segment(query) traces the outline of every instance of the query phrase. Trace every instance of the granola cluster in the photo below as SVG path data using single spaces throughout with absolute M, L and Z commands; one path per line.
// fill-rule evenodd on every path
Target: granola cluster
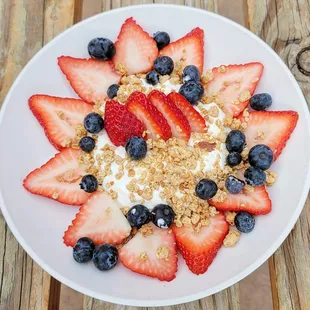
M 117 152 L 117 148 L 107 142 L 94 157 L 94 152 L 82 154 L 79 159 L 81 164 L 87 165 L 87 172 L 96 176 L 101 186 L 100 190 L 106 191 L 114 199 L 118 199 L 117 182 L 123 182 L 128 192 L 128 199 L 131 204 L 143 203 L 158 198 L 172 207 L 176 214 L 175 223 L 178 227 L 186 226 L 198 233 L 202 227 L 210 225 L 210 218 L 216 215 L 218 211 L 206 201 L 197 197 L 195 193 L 195 186 L 200 179 L 207 178 L 217 182 L 218 190 L 212 201 L 223 202 L 227 197 L 228 193 L 225 187 L 225 179 L 230 175 L 238 177 L 250 165 L 245 161 L 233 168 L 223 163 L 222 157 L 226 150 L 224 145 L 229 129 L 237 129 L 243 131 L 247 129 L 250 114 L 246 108 L 241 117 L 235 118 L 230 114 L 226 114 L 224 118 L 219 117 L 222 112 L 223 104 L 216 93 L 209 97 L 204 96 L 201 101 L 203 105 L 198 106 L 199 112 L 213 129 L 213 134 L 208 133 L 192 133 L 190 143 L 174 138 L 167 140 L 147 141 L 148 149 L 147 157 L 139 161 L 133 161 L 126 154 L 121 155 Z M 126 76 L 126 67 L 119 65 L 118 71 L 123 75 L 117 95 L 115 100 L 124 104 L 132 92 L 139 91 L 148 94 L 152 88 L 146 86 L 142 81 L 146 76 L 142 74 Z M 160 77 L 158 89 L 163 92 L 169 91 L 166 81 L 176 85 L 182 84 L 182 72 L 184 68 L 184 61 L 176 62 L 173 74 Z M 223 243 L 225 247 L 232 247 L 237 243 L 240 237 L 240 233 L 232 228 Z M 76 137 L 71 141 L 64 141 L 64 143 L 72 143 L 72 147 L 78 147 L 77 141 L 86 135 L 85 129 L 79 123 L 76 127 Z M 205 85 L 213 79 L 215 73 L 209 69 L 202 77 L 202 81 Z M 267 178 L 266 185 L 272 185 L 276 179 L 276 173 L 266 170 Z M 243 91 L 235 104 L 237 105 L 249 99 L 250 91 Z M 233 228 L 235 212 L 226 212 L 226 220 Z M 103 115 L 105 102 L 94 105 L 94 111 Z M 151 226 L 145 225 L 140 232 L 146 237 L 152 233 Z M 157 253 L 158 257 L 165 259 L 169 253 L 162 247 Z M 247 158 L 249 150 L 246 146 L 241 154 L 243 159 Z M 223 73 L 228 69 L 224 66 L 217 68 L 218 73 Z M 253 187 L 246 185 L 244 189 L 245 193 L 253 191 Z M 264 132 L 257 132 L 257 139 L 264 139 Z M 122 206 L 121 211 L 126 214 L 130 206 Z M 141 253 L 141 260 L 147 260 L 147 253 Z M 214 155 L 211 160 L 210 154 Z

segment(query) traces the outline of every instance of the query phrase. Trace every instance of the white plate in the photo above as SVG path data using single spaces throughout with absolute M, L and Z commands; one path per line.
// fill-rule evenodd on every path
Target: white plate
M 161 306 L 187 302 L 210 295 L 228 287 L 246 276 L 261 265 L 280 245 L 293 227 L 303 207 L 309 187 L 310 125 L 308 109 L 300 88 L 291 73 L 277 55 L 262 41 L 244 28 L 220 16 L 201 10 L 178 6 L 166 5 L 133 6 L 101 14 L 80 23 L 66 31 L 48 44 L 32 59 L 19 76 L 12 87 L 1 110 L 0 137 L 1 144 L 0 161 L 0 203 L 4 216 L 16 238 L 31 257 L 51 275 L 65 284 L 85 294 L 107 301 L 122 304 L 138 306 Z M 292 109 L 299 113 L 299 122 L 283 153 L 273 166 L 279 177 L 275 185 L 268 189 L 273 203 L 273 210 L 269 215 L 258 217 L 254 231 L 248 235 L 244 234 L 235 248 L 221 249 L 213 264 L 204 275 L 198 276 L 191 274 L 181 258 L 176 279 L 169 283 L 162 282 L 130 272 L 120 264 L 112 271 L 104 273 L 97 271 L 92 264 L 84 265 L 76 264 L 72 258 L 72 249 L 64 246 L 62 236 L 78 209 L 60 204 L 54 201 L 30 194 L 22 186 L 23 179 L 32 170 L 45 162 L 57 152 L 46 138 L 42 129 L 29 109 L 27 101 L 32 94 L 41 93 L 58 96 L 77 97 L 60 71 L 57 65 L 57 57 L 61 55 L 70 55 L 74 57 L 88 57 L 87 44 L 93 37 L 104 36 L 115 40 L 122 24 L 126 18 L 133 16 L 142 27 L 151 34 L 159 30 L 167 31 L 175 41 L 198 25 L 205 30 L 205 69 L 224 64 L 244 63 L 252 61 L 261 61 L 265 67 L 264 74 L 256 92 L 269 92 L 274 99 L 273 110 L 283 110 Z

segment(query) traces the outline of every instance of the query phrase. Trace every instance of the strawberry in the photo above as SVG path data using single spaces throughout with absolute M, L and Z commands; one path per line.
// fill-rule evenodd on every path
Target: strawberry
M 107 96 L 107 90 L 110 85 L 117 84 L 120 80 L 120 76 L 115 72 L 113 63 L 110 61 L 104 61 L 92 59 L 87 59 L 75 58 L 68 56 L 62 56 L 58 58 L 58 64 L 63 73 L 65 74 L 72 87 L 79 96 L 85 101 L 91 103 L 95 103 L 103 101 Z
M 68 246 L 74 246 L 78 239 L 82 237 L 88 237 L 97 245 L 105 243 L 114 244 L 119 244 L 127 237 L 128 237 L 131 231 L 131 227 L 123 214 L 119 208 L 116 201 L 111 198 L 106 192 L 97 192 L 92 194 L 85 204 L 80 209 L 72 223 L 64 234 L 64 243 Z
M 207 128 L 205 119 L 204 119 L 198 111 L 185 99 L 185 97 L 175 92 L 173 92 L 168 95 L 168 97 L 182 112 L 186 117 L 190 125 L 192 133 L 193 132 L 199 133 L 203 133 L 207 132 Z
M 149 133 L 147 136 L 147 138 L 155 140 L 159 139 L 167 140 L 172 137 L 171 129 L 167 121 L 164 117 L 161 112 L 159 112 L 155 106 L 149 103 L 146 97 L 143 93 L 137 91 L 132 93 L 129 98 L 127 102 L 127 106 L 129 111 L 135 115 L 142 123 L 144 123 Z
M 88 104 L 81 100 L 68 98 L 53 97 L 46 95 L 33 95 L 29 100 L 29 106 L 33 113 L 44 129 L 46 135 L 51 143 L 59 150 L 64 148 L 71 144 L 70 142 L 75 136 L 75 126 L 80 123 L 83 123 L 84 117 L 88 114 L 92 112 L 92 105 Z
M 142 136 L 143 132 L 145 128 L 141 121 L 137 119 L 137 117 L 129 111 L 125 105 L 122 105 L 115 101 L 111 100 L 106 103 L 105 108 L 105 129 L 112 143 L 117 146 L 124 146 L 129 138 L 133 136 Z
M 151 223 L 146 225 L 125 245 L 119 250 L 119 258 L 125 267 L 134 272 L 151 277 L 156 278 L 162 281 L 170 281 L 174 279 L 178 268 L 177 263 L 178 263 L 176 243 L 175 242 L 175 238 L 171 230 L 161 229 Z M 148 234 L 144 234 L 144 231 L 147 231 L 146 228 L 152 233 Z
M 255 215 L 260 215 L 270 213 L 272 208 L 272 203 L 266 190 L 265 186 L 260 186 L 258 187 L 253 187 L 254 191 L 251 192 L 249 191 L 246 192 L 244 191 L 239 194 L 230 194 L 229 192 L 227 198 L 222 202 L 216 202 L 210 199 L 209 203 L 214 206 L 221 211 L 233 211 L 237 212 L 241 211 L 245 211 Z
M 223 111 L 232 115 L 235 116 L 239 115 L 246 107 L 256 88 L 257 84 L 261 77 L 264 66 L 260 63 L 254 62 L 241 65 L 232 65 L 216 67 L 212 69 L 212 74 L 210 71 L 210 76 L 211 80 L 205 85 L 205 95 L 208 97 L 213 97 L 215 101 L 217 101 L 223 105 Z
M 29 192 L 39 195 L 54 199 L 62 203 L 72 205 L 82 205 L 88 198 L 90 195 L 81 189 L 79 184 L 82 177 L 86 172 L 79 166 L 78 159 L 82 151 L 69 148 L 63 150 L 41 167 L 30 173 L 24 180 L 23 185 Z
M 168 56 L 172 58 L 175 63 L 179 61 L 184 60 L 186 65 L 195 65 L 199 70 L 201 74 L 203 70 L 204 60 L 204 31 L 197 27 L 183 37 L 176 41 L 171 43 L 165 47 L 160 51 L 160 55 Z
M 210 224 L 207 226 L 202 226 L 198 233 L 192 230 L 192 228 L 184 226 L 180 227 L 173 225 L 172 229 L 176 238 L 177 245 L 188 267 L 193 273 L 198 275 L 206 272 L 216 256 L 219 249 L 221 248 L 223 241 L 229 230 L 229 226 L 225 219 L 224 213 L 219 213 L 213 217 L 210 217 Z
M 157 90 L 153 90 L 148 96 L 149 101 L 163 114 L 167 121 L 171 129 L 173 136 L 187 141 L 190 139 L 191 130 L 190 125 L 186 117 L 178 107 L 163 93 Z
M 124 66 L 126 70 L 127 75 L 147 72 L 152 69 L 154 62 L 158 55 L 158 49 L 155 40 L 137 24 L 132 17 L 127 19 L 122 26 L 117 40 L 115 44 L 116 53 L 112 60 L 117 68 L 120 66 Z
M 246 137 L 247 145 L 249 149 L 258 144 L 264 144 L 270 147 L 274 154 L 274 160 L 276 160 L 281 153 L 296 126 L 299 117 L 297 112 L 293 111 L 254 111 L 250 113 L 247 130 L 245 132 Z

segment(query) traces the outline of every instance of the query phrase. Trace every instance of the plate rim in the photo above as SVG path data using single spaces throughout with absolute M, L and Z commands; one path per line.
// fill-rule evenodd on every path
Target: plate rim
M 100 293 L 95 292 L 79 285 L 59 273 L 48 265 L 29 247 L 13 222 L 4 203 L 1 187 L 0 190 L 0 206 L 5 220 L 17 241 L 31 258 L 45 271 L 60 282 L 85 295 L 107 302 L 129 306 L 150 307 L 167 306 L 176 305 L 193 301 L 210 296 L 231 286 L 238 282 L 250 274 L 259 267 L 279 248 L 291 231 L 303 209 L 307 198 L 310 186 L 310 158 L 309 158 L 307 175 L 305 180 L 304 187 L 299 199 L 294 213 L 285 228 L 268 250 L 255 261 L 241 272 L 222 283 L 212 288 L 182 297 L 177 298 L 146 300 L 140 300 L 116 297 Z M 276 60 L 284 69 L 295 88 L 302 102 L 309 134 L 310 136 L 310 117 L 307 103 L 299 85 L 292 73 L 277 53 L 265 42 L 248 29 L 225 17 L 209 11 L 198 8 L 172 4 L 143 4 L 119 8 L 97 14 L 82 21 L 70 27 L 58 35 L 43 47 L 31 58 L 18 75 L 6 96 L 0 111 L 0 125 L 3 118 L 11 96 L 17 86 L 25 73 L 42 53 L 59 40 L 63 36 L 75 29 L 102 17 L 103 15 L 116 14 L 121 11 L 130 11 L 142 8 L 152 8 L 156 7 L 161 8 L 168 7 L 190 11 L 194 11 L 211 16 L 243 32 L 261 44 L 274 56 Z

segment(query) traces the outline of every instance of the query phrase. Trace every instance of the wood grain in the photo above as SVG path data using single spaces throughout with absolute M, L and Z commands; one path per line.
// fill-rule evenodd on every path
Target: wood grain
M 38 0 L 34 1 L 24 0 L 13 0 L 9 1 L 0 1 L 0 106 L 17 75 L 33 55 L 46 43 L 73 23 L 73 18 L 74 0 Z M 34 310 L 58 309 L 59 294 L 60 286 L 59 282 L 53 279 L 46 273 L 24 252 L 22 248 L 15 239 L 4 220 L 2 214 L 0 214 L 0 310 L 13 310 L 17 309 Z
M 231 11 L 227 11 L 223 1 L 218 5 L 217 0 L 203 1 L 190 1 L 186 0 L 176 1 L 168 1 L 156 0 L 152 1 L 146 0 L 142 1 L 132 0 L 115 1 L 109 0 L 102 0 L 100 5 L 98 1 L 84 0 L 83 11 L 83 16 L 90 16 L 97 13 L 129 5 L 151 3 L 165 3 L 178 4 L 192 6 L 199 8 L 211 10 L 230 17 Z M 234 310 L 240 309 L 239 292 L 239 283 L 230 288 L 212 296 L 193 302 L 181 305 L 169 307 L 162 307 L 163 310 L 192 310 L 196 309 L 207 310 L 223 310 L 230 309 Z M 139 309 L 141 308 L 128 307 L 107 303 L 85 296 L 84 295 L 83 310 L 97 310 L 101 309 L 110 310 L 132 310 Z M 240 9 L 242 1 L 236 0 L 236 4 Z M 244 11 L 240 12 L 244 17 Z M 243 18 L 238 17 L 240 22 Z M 157 309 L 155 308 L 143 308 L 146 309 Z
M 293 73 L 298 82 L 301 87 L 309 105 L 310 101 L 310 33 L 310 3 L 306 0 L 274 0 L 262 1 L 248 0 L 249 12 L 249 23 L 250 29 L 264 40 L 278 53 L 288 66 Z M 270 268 L 274 305 L 275 309 L 295 309 L 297 310 L 310 309 L 310 271 L 309 267 L 310 257 L 310 199 L 309 196 L 307 202 L 300 218 L 289 236 L 270 261 Z

